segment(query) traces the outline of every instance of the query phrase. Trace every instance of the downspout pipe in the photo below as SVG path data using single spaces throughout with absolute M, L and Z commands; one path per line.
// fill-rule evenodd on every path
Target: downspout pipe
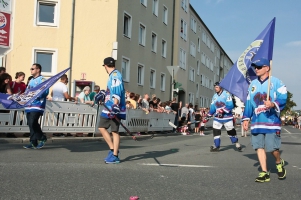
M 73 95 L 76 95 L 71 93 L 73 93 L 72 86 L 72 70 L 73 66 L 72 68 L 73 62 L 73 54 L 74 38 L 74 30 L 75 14 L 75 6 L 76 0 L 72 0 L 72 7 L 71 24 L 71 28 L 70 43 L 70 47 L 69 64 L 70 69 L 69 72 L 69 92 Z
M 171 50 L 171 66 L 174 66 L 173 60 L 174 58 L 174 32 L 175 34 L 174 30 L 175 22 L 174 23 L 175 19 L 175 7 L 176 1 L 174 0 L 173 3 L 173 11 L 172 26 L 172 35 Z M 173 91 L 174 87 L 173 82 L 174 81 L 173 78 L 174 78 L 172 74 L 171 78 L 172 76 L 170 84 L 171 86 L 170 95 L 173 99 Z M 173 100 L 172 98 L 171 100 Z

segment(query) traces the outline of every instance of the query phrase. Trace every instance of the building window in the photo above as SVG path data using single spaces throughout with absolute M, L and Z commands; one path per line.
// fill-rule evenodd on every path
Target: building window
M 121 72 L 122 76 L 124 81 L 129 82 L 129 76 L 130 64 L 130 60 L 127 58 L 123 57 L 122 59 Z
M 152 51 L 156 53 L 157 51 L 157 36 L 153 31 L 152 33 Z
M 183 10 L 187 12 L 187 2 L 188 4 L 187 0 L 182 0 L 181 2 L 181 6 L 183 9 Z
M 131 31 L 132 21 L 132 17 L 129 15 L 125 13 L 124 13 L 123 32 L 124 36 L 125 36 L 129 38 L 131 38 Z
M 200 106 L 203 107 L 204 107 L 203 101 L 203 97 L 200 97 Z
M 205 32 L 203 32 L 202 35 L 202 40 L 206 45 L 207 39 L 207 37 Z
M 146 29 L 144 25 L 140 24 L 139 29 L 139 44 L 143 46 L 145 46 L 145 39 L 146 33 Z
M 202 51 L 201 56 L 201 60 L 202 64 L 206 65 L 206 57 L 204 53 Z
M 181 28 L 180 32 L 182 32 L 180 34 L 182 38 L 186 41 L 187 39 L 187 24 L 182 18 L 181 20 Z
M 52 50 L 38 49 L 34 49 L 34 59 L 33 63 L 39 63 L 42 67 L 42 74 L 46 76 L 50 76 L 56 74 L 57 72 L 57 67 L 56 69 L 57 63 L 57 50 Z
M 211 41 L 209 37 L 207 35 L 207 42 L 206 43 L 207 47 L 211 48 L 210 47 Z
M 217 49 L 217 58 L 220 59 L 220 51 L 221 50 Z
M 165 78 L 165 74 L 161 73 L 161 82 L 160 87 L 161 91 L 165 91 L 165 81 L 166 83 Z
M 156 71 L 153 69 L 151 69 L 150 74 L 150 88 L 155 88 L 156 76 Z
M 212 89 L 213 89 L 213 85 L 212 80 L 209 80 L 209 88 Z
M 192 17 L 191 18 L 191 31 L 192 29 L 195 34 L 196 32 L 197 24 L 196 20 Z
M 199 84 L 197 82 L 196 87 L 196 98 L 200 97 L 199 96 Z
M 167 25 L 168 21 L 168 10 L 166 6 L 163 6 L 163 23 Z
M 201 44 L 200 39 L 200 38 L 198 36 L 198 52 L 200 52 L 201 46 L 200 42 Z
M 184 50 L 180 48 L 180 52 L 179 57 L 180 55 L 179 61 L 179 65 L 181 68 L 186 69 L 186 51 L 184 51 Z
M 167 51 L 166 53 L 167 49 L 167 46 L 166 41 L 162 39 L 162 57 L 166 58 L 166 55 Z
M 144 66 L 140 64 L 138 64 L 138 71 L 137 69 L 138 73 L 138 82 L 137 80 L 138 85 L 143 85 L 144 83 Z
M 158 0 L 153 0 L 153 14 L 156 16 L 158 16 Z
M 194 82 L 195 80 L 195 72 L 194 68 L 190 67 L 189 74 L 189 80 Z
M 202 81 L 200 81 L 202 86 L 205 86 L 205 78 L 203 74 L 199 75 L 201 76 L 200 80 Z
M 201 61 L 197 60 L 197 75 L 199 75 L 200 71 L 200 62 Z
M 140 0 L 140 2 L 143 6 L 147 7 L 147 0 Z
M 49 0 L 51 1 L 38 0 L 37 3 L 36 23 L 37 25 L 52 26 L 58 26 L 58 18 L 59 20 L 58 13 L 59 15 L 58 8 L 58 2 Z
M 210 61 L 210 68 L 212 72 L 214 70 L 214 66 L 212 61 Z
M 215 47 L 213 42 L 211 42 L 211 48 L 210 48 L 213 53 L 214 53 L 214 51 Z
M 194 103 L 194 94 L 193 93 L 189 93 L 189 103 L 195 104 Z
M 191 41 L 190 48 L 190 53 L 194 58 L 196 55 L 196 47 L 194 43 L 192 42 Z

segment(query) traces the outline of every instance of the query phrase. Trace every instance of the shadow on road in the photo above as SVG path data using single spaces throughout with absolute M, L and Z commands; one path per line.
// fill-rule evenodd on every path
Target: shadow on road
M 275 159 L 271 153 L 267 153 L 267 164 L 268 170 L 272 173 L 277 173 L 276 165 L 275 163 Z M 256 152 L 253 154 L 247 154 L 243 156 L 249 157 L 248 158 L 256 161 L 253 166 L 256 167 L 258 167 L 258 171 L 260 172 L 262 171 L 258 159 Z M 290 163 L 286 161 L 285 160 L 285 165 L 287 165 Z M 280 153 L 282 154 L 282 152 L 280 149 Z
M 162 157 L 167 155 L 172 154 L 179 152 L 179 149 L 175 148 L 177 149 L 172 149 L 161 151 L 154 151 L 146 152 L 142 154 L 140 154 L 129 156 L 121 161 L 124 161 L 122 162 L 137 160 L 145 159 L 150 158 L 155 158 Z

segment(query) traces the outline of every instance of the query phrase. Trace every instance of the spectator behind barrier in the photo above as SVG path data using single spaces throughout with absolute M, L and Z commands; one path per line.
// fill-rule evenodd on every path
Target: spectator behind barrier
M 23 82 L 25 78 L 25 73 L 23 72 L 17 72 L 15 77 L 15 81 L 11 81 L 9 84 L 12 92 L 12 94 L 17 94 L 17 93 L 21 94 L 25 92 L 26 88 L 26 84 Z
M 90 96 L 89 97 L 90 91 L 91 91 L 89 86 L 85 86 L 83 90 L 79 95 L 78 98 L 78 102 L 92 105 L 93 103 L 93 101 L 91 101 Z
M 136 109 L 137 107 L 137 105 L 135 104 L 137 104 L 135 100 L 134 101 L 135 97 L 135 93 L 131 92 L 129 96 L 128 102 L 129 100 L 132 106 L 132 109 Z
M 9 94 L 11 95 L 12 93 L 9 83 L 11 80 L 12 82 L 12 80 L 11 76 L 7 73 L 2 73 L 0 76 L 0 93 Z

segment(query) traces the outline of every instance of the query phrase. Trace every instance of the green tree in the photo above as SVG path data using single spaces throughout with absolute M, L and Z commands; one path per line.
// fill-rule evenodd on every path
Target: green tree
M 295 102 L 292 100 L 293 94 L 288 91 L 287 92 L 287 102 L 285 107 L 282 111 L 281 114 L 284 115 L 289 112 L 291 112 L 291 109 L 296 106 L 297 106 Z

